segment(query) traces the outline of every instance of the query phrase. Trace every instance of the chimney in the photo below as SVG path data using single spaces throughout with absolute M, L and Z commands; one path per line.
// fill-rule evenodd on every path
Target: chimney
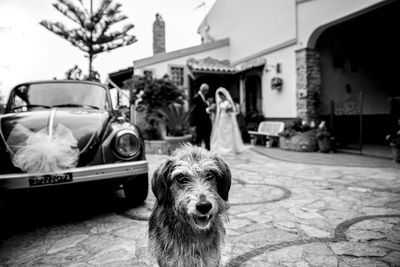
M 160 14 L 158 12 L 156 15 L 156 19 L 153 24 L 153 55 L 165 52 L 165 23 Z

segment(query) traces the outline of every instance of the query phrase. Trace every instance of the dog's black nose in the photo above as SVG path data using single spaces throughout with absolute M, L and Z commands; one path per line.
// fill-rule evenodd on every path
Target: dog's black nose
M 212 204 L 210 202 L 206 201 L 201 201 L 203 202 L 200 202 L 196 204 L 196 208 L 200 213 L 205 214 L 212 208 Z

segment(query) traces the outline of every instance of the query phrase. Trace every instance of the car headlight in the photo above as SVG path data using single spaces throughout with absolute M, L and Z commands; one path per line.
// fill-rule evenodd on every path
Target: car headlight
M 116 152 L 118 156 L 122 157 L 124 159 L 129 159 L 134 157 L 137 156 L 140 151 L 141 147 L 141 143 L 139 138 L 133 131 L 129 130 L 122 130 L 117 133 L 115 137 L 114 144 L 115 152 Z

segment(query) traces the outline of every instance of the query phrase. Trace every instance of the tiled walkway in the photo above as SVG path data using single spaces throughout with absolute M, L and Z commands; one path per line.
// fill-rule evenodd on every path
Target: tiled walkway
M 387 267 L 400 266 L 400 167 L 387 159 L 345 154 L 300 153 L 249 145 L 249 149 L 240 154 L 226 157 L 232 173 L 232 183 L 229 195 L 229 220 L 225 224 L 226 232 L 225 241 L 221 249 L 223 267 L 314 267 L 318 266 L 333 267 L 374 266 Z M 22 267 L 41 266 L 71 266 L 82 267 L 105 266 L 132 266 L 155 267 L 157 261 L 149 254 L 147 233 L 149 217 L 156 198 L 149 187 L 149 196 L 144 205 L 136 208 L 124 208 L 122 191 L 107 195 L 91 192 L 47 198 L 23 201 L 18 205 L 0 207 L 0 266 Z M 150 177 L 165 159 L 167 155 L 147 154 Z M 57 208 L 50 209 L 51 203 L 57 203 Z
M 353 154 L 340 152 L 331 153 L 309 152 L 299 152 L 293 151 L 283 150 L 279 148 L 268 148 L 264 146 L 258 145 L 253 146 L 249 146 L 251 150 L 271 158 L 289 162 L 311 164 L 354 167 L 386 168 L 400 168 L 400 164 L 397 164 L 388 158 L 384 158 L 360 155 Z

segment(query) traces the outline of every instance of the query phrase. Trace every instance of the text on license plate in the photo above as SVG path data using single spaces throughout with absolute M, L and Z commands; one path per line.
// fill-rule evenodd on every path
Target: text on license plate
M 71 182 L 73 181 L 72 173 L 63 173 L 61 174 L 47 175 L 37 176 L 33 176 L 29 178 L 29 182 L 30 186 L 34 186 L 50 184 L 55 184 Z

